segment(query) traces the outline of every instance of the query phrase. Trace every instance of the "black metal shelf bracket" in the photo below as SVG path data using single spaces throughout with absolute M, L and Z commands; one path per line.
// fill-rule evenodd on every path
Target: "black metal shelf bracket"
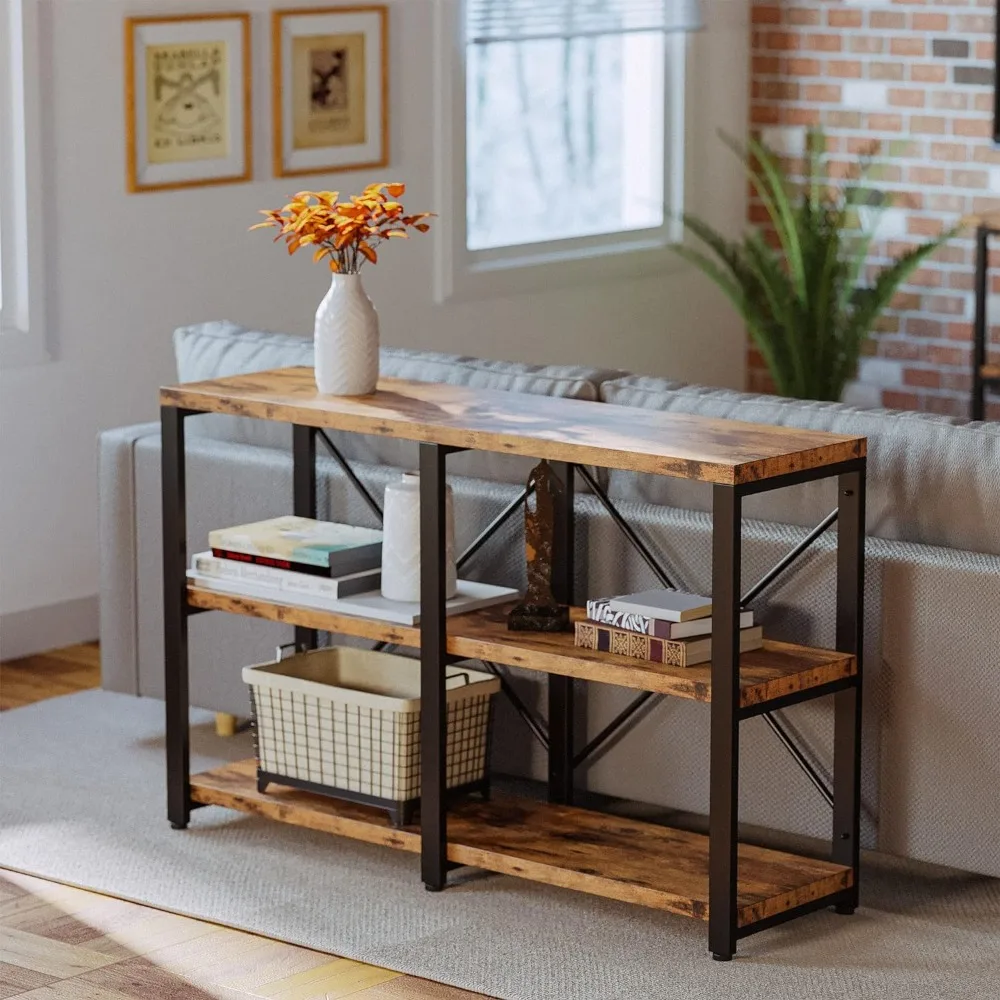
M 578 472 L 625 537 L 645 562 L 663 586 L 669 589 L 677 589 L 669 575 L 635 531 L 618 510 L 607 494 L 587 468 L 583 466 L 575 466 Z
M 652 692 L 643 692 L 631 702 L 582 749 L 574 757 L 574 767 L 580 766 L 610 746 L 611 742 L 623 735 L 640 721 L 639 714 L 645 709 L 649 711 L 660 703 L 666 696 Z
M 318 433 L 326 448 L 342 470 L 349 481 L 369 508 L 380 524 L 384 521 L 382 509 L 369 490 L 355 473 L 346 459 L 325 430 L 320 429 Z
M 473 557 L 526 502 L 535 490 L 533 485 L 525 489 L 515 500 L 511 501 L 477 537 L 457 559 L 456 567 L 459 573 Z
M 486 661 L 481 661 L 486 669 L 499 679 L 502 691 L 507 697 L 515 710 L 534 736 L 545 750 L 549 750 L 549 739 L 546 722 L 535 714 L 520 697 L 499 665 Z
M 740 600 L 740 604 L 744 607 L 756 598 L 785 572 L 796 563 L 817 540 L 837 521 L 839 514 L 839 508 L 834 510 L 821 522 L 786 555 L 746 592 Z

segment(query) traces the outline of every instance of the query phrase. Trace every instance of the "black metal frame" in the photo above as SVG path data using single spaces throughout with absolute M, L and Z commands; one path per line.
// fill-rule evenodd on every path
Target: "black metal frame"
M 865 458 L 800 472 L 756 483 L 713 487 L 713 602 L 709 849 L 709 947 L 714 959 L 731 960 L 739 938 L 831 904 L 848 914 L 858 905 L 859 865 L 865 502 Z M 833 810 L 832 859 L 852 869 L 852 885 L 773 917 L 737 927 L 737 848 L 740 722 L 761 713 Z M 790 567 L 834 522 L 838 522 L 836 648 L 858 658 L 855 676 L 757 706 L 741 708 L 739 682 L 739 615 L 742 607 Z M 427 890 L 439 891 L 447 885 L 447 806 L 453 794 L 446 791 L 446 708 L 445 669 L 451 660 L 447 652 L 445 525 L 446 458 L 459 449 L 424 442 L 420 447 L 421 548 L 421 701 L 421 876 Z M 191 813 L 188 705 L 188 616 L 196 611 L 187 604 L 186 488 L 183 421 L 197 411 L 165 406 L 161 408 L 164 612 L 168 818 L 174 828 L 185 828 Z M 745 595 L 740 597 L 742 501 L 748 495 L 837 475 L 840 505 Z M 549 801 L 572 804 L 574 770 L 622 732 L 624 727 L 661 698 L 643 692 L 579 752 L 574 747 L 574 679 L 550 674 L 548 730 L 518 699 L 498 667 L 488 664 L 549 754 Z M 573 603 L 575 529 L 574 516 L 574 476 L 577 471 L 660 580 L 670 586 L 669 577 L 586 468 L 569 463 L 551 463 L 565 488 L 557 494 L 554 591 L 560 602 Z M 776 708 L 832 694 L 835 700 L 834 766 L 832 790 L 772 714 Z M 316 439 L 320 435 L 343 467 L 348 465 L 324 432 L 308 427 L 293 427 L 294 511 L 301 516 L 316 516 Z M 465 563 L 526 502 L 527 491 L 500 513 L 463 555 Z M 315 648 L 317 630 L 295 628 L 298 648 Z M 378 505 L 352 472 L 349 478 L 379 514 Z
M 184 421 L 191 411 L 164 405 L 161 409 L 161 439 L 163 576 L 167 792 L 167 809 L 169 822 L 174 829 L 184 829 L 188 824 L 192 807 L 190 792 L 189 674 L 187 577 L 186 475 Z
M 970 414 L 972 420 L 983 420 L 985 416 L 985 394 L 988 387 L 1000 390 L 1000 378 L 985 378 L 982 370 L 987 361 L 989 237 L 999 231 L 991 226 L 981 225 L 976 230 L 976 257 L 974 287 L 975 291 L 975 312 L 972 361 L 972 394 Z M 996 90 L 1000 96 L 1000 88 Z
M 859 884 L 861 723 L 863 670 L 863 622 L 866 459 L 862 458 L 827 468 L 797 473 L 745 486 L 715 486 L 713 501 L 713 602 L 710 794 L 710 870 L 709 947 L 714 959 L 732 959 L 738 939 L 804 912 L 832 904 L 842 913 L 852 912 L 857 905 Z M 832 859 L 852 869 L 852 885 L 777 917 L 737 927 L 737 846 L 740 722 L 770 707 L 754 712 L 739 709 L 739 633 L 742 501 L 745 496 L 794 483 L 838 476 L 838 506 L 836 649 L 856 656 L 858 670 L 852 677 L 810 690 L 808 700 L 833 693 L 835 718 L 833 790 L 828 794 L 833 808 Z M 826 798 L 825 785 L 809 762 L 779 728 L 779 736 Z M 809 535 L 813 542 L 834 522 L 833 513 Z

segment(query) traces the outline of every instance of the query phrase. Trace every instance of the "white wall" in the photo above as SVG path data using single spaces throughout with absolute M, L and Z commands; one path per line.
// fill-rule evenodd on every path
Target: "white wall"
M 95 440 L 99 430 L 156 418 L 158 386 L 173 379 L 170 331 L 180 324 L 227 317 L 251 326 L 309 333 L 313 311 L 324 290 L 325 274 L 303 258 L 287 259 L 263 233 L 246 234 L 258 208 L 283 204 L 284 196 L 313 181 L 270 180 L 268 1 L 218 5 L 164 0 L 41 0 L 46 64 L 44 126 L 48 320 L 58 360 L 44 366 L 0 372 L 0 615 L 66 603 L 95 595 L 98 563 Z M 368 276 L 367 287 L 379 306 L 385 343 L 537 362 L 589 363 L 733 386 L 744 382 L 743 329 L 716 292 L 688 269 L 501 300 L 436 305 L 433 300 L 433 244 L 400 244 Z M 253 9 L 256 181 L 251 184 L 128 196 L 124 185 L 122 19 L 126 14 Z M 746 132 L 748 37 L 746 4 L 706 0 L 709 30 L 692 40 L 689 137 L 690 206 L 736 232 L 745 216 L 741 173 L 715 137 L 718 127 L 738 136 Z M 408 182 L 408 206 L 431 209 L 434 189 L 432 0 L 394 0 L 391 18 L 392 77 L 392 166 L 378 175 Z M 314 180 L 352 192 L 375 176 L 350 174 Z M 54 631 L 38 629 L 37 648 L 45 648 Z

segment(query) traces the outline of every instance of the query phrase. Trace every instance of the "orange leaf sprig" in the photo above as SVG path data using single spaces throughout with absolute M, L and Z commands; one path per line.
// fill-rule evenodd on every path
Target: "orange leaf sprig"
M 250 228 L 278 228 L 275 242 L 284 240 L 290 255 L 307 246 L 314 247 L 314 263 L 326 259 L 332 272 L 350 274 L 358 273 L 366 262 L 378 263 L 377 249 L 384 241 L 409 238 L 409 229 L 425 233 L 431 228 L 426 221 L 433 213 L 407 215 L 399 199 L 407 190 L 403 183 L 376 183 L 365 188 L 363 193 L 344 202 L 339 201 L 339 192 L 299 192 L 281 209 L 261 211 L 267 220 Z

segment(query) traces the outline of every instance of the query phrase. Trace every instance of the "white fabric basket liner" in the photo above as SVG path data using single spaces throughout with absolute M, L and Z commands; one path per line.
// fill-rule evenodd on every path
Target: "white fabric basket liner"
M 335 647 L 298 654 L 280 662 L 245 667 L 241 675 L 252 691 L 258 766 L 264 772 L 343 792 L 402 803 L 416 800 L 420 794 L 420 662 L 411 658 L 349 647 Z M 458 664 L 446 671 L 447 728 L 446 788 L 466 786 L 484 780 L 487 766 L 492 696 L 500 690 L 499 678 Z
M 407 713 L 420 712 L 420 663 L 416 660 L 396 655 L 347 647 L 331 647 L 296 655 L 282 661 L 243 667 L 242 678 L 248 685 L 313 696 L 326 701 L 338 701 L 374 710 Z M 449 704 L 500 692 L 500 679 L 481 671 L 451 667 L 446 674 L 447 700 Z

